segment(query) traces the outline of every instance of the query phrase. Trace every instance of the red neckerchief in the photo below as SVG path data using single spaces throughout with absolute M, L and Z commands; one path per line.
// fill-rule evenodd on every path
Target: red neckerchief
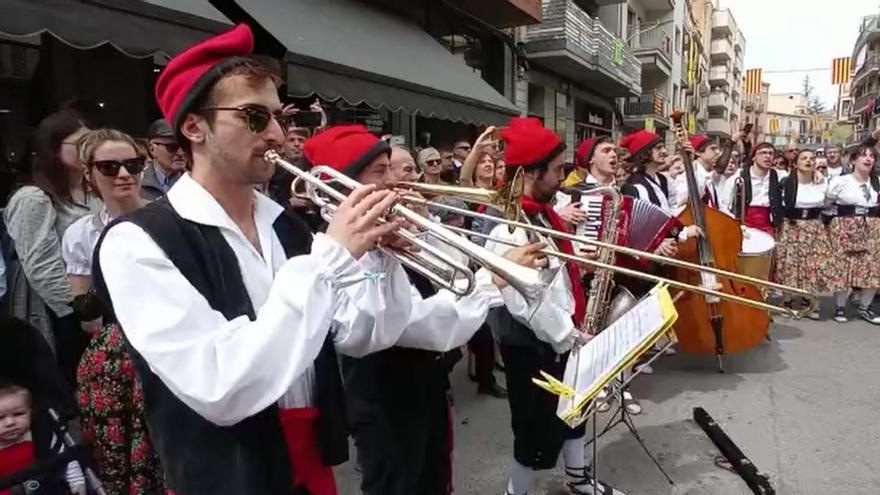
M 575 309 L 572 317 L 576 326 L 580 327 L 584 320 L 586 309 L 586 295 L 580 275 L 578 266 L 575 262 L 569 261 L 566 266 L 570 280 L 575 303 Z M 551 204 L 538 202 L 524 195 L 522 199 L 522 208 L 527 215 L 534 216 L 542 213 L 553 229 L 565 233 L 570 233 L 563 219 L 556 213 Z M 575 255 L 571 241 L 564 239 L 556 238 L 555 241 L 560 250 L 565 253 Z

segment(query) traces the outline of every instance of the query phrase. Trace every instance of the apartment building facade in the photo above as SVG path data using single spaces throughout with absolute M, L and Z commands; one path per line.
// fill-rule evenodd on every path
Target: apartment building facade
M 877 104 L 880 97 L 880 15 L 871 15 L 863 18 L 859 28 L 859 34 L 852 53 L 852 66 L 855 70 L 848 88 L 848 95 L 852 103 L 849 115 L 843 113 L 844 106 L 841 98 L 841 116 L 845 115 L 855 123 L 856 134 L 859 138 L 876 129 L 880 109 Z
M 733 15 L 729 9 L 721 9 L 715 8 L 712 15 L 710 54 L 708 110 L 709 115 L 707 132 L 710 136 L 729 137 L 734 130 L 739 129 L 743 105 L 742 96 L 742 85 L 744 69 L 745 38 L 739 28 Z
M 621 129 L 615 106 L 618 98 L 627 99 L 641 94 L 641 65 L 623 37 L 615 18 L 603 18 L 599 13 L 605 8 L 618 6 L 614 0 L 542 0 L 541 23 L 517 28 L 517 40 L 521 42 L 528 60 L 528 68 L 522 71 L 516 82 L 514 101 L 523 114 L 542 119 L 546 127 L 553 129 L 564 139 L 568 146 L 566 154 L 568 160 L 572 160 L 576 143 L 585 137 L 599 135 L 619 136 Z

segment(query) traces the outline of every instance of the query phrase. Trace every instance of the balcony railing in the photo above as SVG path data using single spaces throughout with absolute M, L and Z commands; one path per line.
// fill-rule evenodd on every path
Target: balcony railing
M 711 66 L 709 72 L 709 78 L 710 82 L 714 84 L 723 82 L 724 83 L 729 83 L 729 78 L 730 72 L 726 66 Z
M 731 42 L 727 39 L 716 39 L 712 41 L 710 47 L 710 53 L 712 58 L 723 58 L 730 59 L 733 52 L 733 48 Z
M 637 52 L 651 50 L 658 51 L 666 57 L 667 61 L 671 59 L 673 41 L 671 36 L 662 28 L 641 26 L 642 31 L 638 35 L 633 37 L 630 43 L 631 48 Z
M 636 97 L 631 97 L 624 100 L 624 113 L 627 118 L 644 118 L 649 117 L 665 119 L 668 113 L 667 101 L 662 94 L 655 92 L 648 92 Z
M 877 39 L 880 35 L 880 16 L 876 15 L 863 17 L 859 35 L 859 36 L 854 47 L 853 55 L 857 54 L 866 46 L 869 41 Z
M 708 105 L 711 107 L 727 107 L 730 100 L 728 95 L 725 92 L 718 91 L 710 93 L 708 100 Z
M 551 52 L 558 51 L 561 46 L 573 55 L 591 65 L 590 69 L 603 68 L 630 88 L 640 88 L 641 66 L 636 58 L 627 48 L 624 42 L 605 28 L 600 21 L 591 17 L 571 0 L 542 0 L 542 23 L 526 27 L 525 41 L 527 53 Z
M 858 69 L 853 77 L 850 90 L 856 89 L 863 82 L 869 80 L 867 76 L 880 70 L 880 55 L 872 54 L 867 56 L 863 64 Z
M 867 110 L 872 103 L 872 101 L 876 101 L 878 97 L 878 92 L 868 92 L 855 99 L 853 105 L 852 110 L 852 114 L 855 115 L 860 114 Z
M 732 16 L 729 11 L 725 9 L 726 10 L 716 10 L 713 14 L 712 25 L 712 29 L 718 31 L 729 33 L 731 34 L 737 32 L 737 26 Z
M 641 67 L 640 63 L 632 51 L 627 49 L 623 40 L 614 35 L 599 21 L 595 20 L 593 24 L 594 38 L 599 66 L 611 71 L 623 74 L 623 78 L 629 86 L 641 88 Z

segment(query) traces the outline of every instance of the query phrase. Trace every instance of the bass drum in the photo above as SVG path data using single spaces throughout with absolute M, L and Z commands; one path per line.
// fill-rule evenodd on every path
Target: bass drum
M 769 281 L 772 268 L 773 253 L 775 246 L 775 240 L 771 235 L 761 230 L 752 228 L 745 228 L 743 236 L 742 248 L 737 258 L 737 269 L 738 273 L 759 279 Z

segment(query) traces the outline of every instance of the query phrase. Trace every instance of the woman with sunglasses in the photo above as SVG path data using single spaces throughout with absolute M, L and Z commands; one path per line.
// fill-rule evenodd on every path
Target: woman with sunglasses
M 439 152 L 434 147 L 428 147 L 421 150 L 418 155 L 417 161 L 422 174 L 422 182 L 429 184 L 439 184 L 443 183 L 440 176 L 442 171 L 441 157 Z
M 104 201 L 104 208 L 73 223 L 64 234 L 62 245 L 68 276 L 79 313 L 89 320 L 83 323 L 91 339 L 77 370 L 78 385 L 77 400 L 80 407 L 83 432 L 91 441 L 102 480 L 110 493 L 122 493 L 134 495 L 160 493 L 164 490 L 162 471 L 148 437 L 144 415 L 142 392 L 135 377 L 133 361 L 125 348 L 121 329 L 110 314 L 106 314 L 92 291 L 92 262 L 94 249 L 105 226 L 115 218 L 128 214 L 147 204 L 140 194 L 145 158 L 139 154 L 134 139 L 122 132 L 110 129 L 89 131 L 81 138 L 78 152 L 88 183 Z
M 824 291 L 828 273 L 828 253 L 832 252 L 829 242 L 828 234 L 821 217 L 828 184 L 824 176 L 817 175 L 815 167 L 816 157 L 812 150 L 802 149 L 797 151 L 794 160 L 794 168 L 790 176 L 780 181 L 785 217 L 777 232 L 777 242 L 774 254 L 778 282 L 817 294 Z M 818 310 L 808 315 L 811 319 L 819 320 Z M 785 304 L 790 306 L 797 301 L 786 300 Z
M 24 185 L 13 194 L 4 213 L 4 217 L 17 257 L 9 267 L 10 282 L 8 297 L 12 316 L 25 320 L 41 330 L 55 353 L 65 377 L 73 384 L 77 364 L 88 340 L 80 330 L 79 322 L 71 305 L 73 298 L 62 257 L 61 238 L 68 226 L 83 216 L 96 211 L 101 207 L 100 200 L 88 191 L 84 184 L 82 167 L 77 157 L 76 147 L 79 138 L 88 131 L 78 114 L 67 111 L 49 115 L 39 125 L 34 136 L 35 155 L 30 176 L 25 179 Z
M 831 180 L 826 194 L 825 205 L 834 207 L 835 212 L 829 224 L 829 232 L 832 256 L 830 262 L 828 283 L 835 296 L 835 306 L 834 321 L 847 322 L 846 305 L 848 293 L 851 287 L 860 287 L 858 316 L 873 324 L 880 325 L 880 317 L 871 310 L 870 306 L 880 285 L 880 209 L 878 205 L 878 192 L 880 188 L 880 180 L 873 170 L 877 157 L 876 149 L 863 143 L 854 149 L 850 155 L 851 173 L 838 176 Z

